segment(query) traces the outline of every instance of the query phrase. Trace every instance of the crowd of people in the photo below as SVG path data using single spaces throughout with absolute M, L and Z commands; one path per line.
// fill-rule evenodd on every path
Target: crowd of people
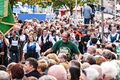
M 119 22 L 120 20 L 118 19 L 115 20 L 110 18 L 104 20 L 104 35 L 102 35 L 102 25 L 101 20 L 94 19 L 94 25 L 92 25 L 84 24 L 80 22 L 79 21 L 77 26 L 75 26 L 73 21 L 68 17 L 65 16 L 60 18 L 56 17 L 57 18 L 53 21 L 39 21 L 35 19 L 29 20 L 24 21 L 18 20 L 11 31 L 5 36 L 4 37 L 1 33 L 0 36 L 0 80 L 119 80 L 120 78 L 120 60 L 119 62 L 120 56 L 119 57 L 120 51 L 120 25 L 118 24 L 112 23 L 115 22 Z

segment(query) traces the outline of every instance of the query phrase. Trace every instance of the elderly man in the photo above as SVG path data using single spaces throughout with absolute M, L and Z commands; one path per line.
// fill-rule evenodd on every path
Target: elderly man
M 85 71 L 87 76 L 87 80 L 98 80 L 99 78 L 99 73 L 96 69 L 92 68 L 88 67 L 90 68 L 86 68 Z
M 90 68 L 93 68 L 97 70 L 99 74 L 99 78 L 97 79 L 101 80 L 102 78 L 102 69 L 100 65 L 98 65 L 94 64 L 96 65 L 91 65 Z
M 54 76 L 57 80 L 67 80 L 67 73 L 65 69 L 62 65 L 54 65 L 50 67 L 48 71 L 48 75 Z
M 102 72 L 103 76 L 103 80 L 119 80 L 117 79 L 116 78 L 118 74 L 118 70 L 115 64 L 112 63 L 108 61 L 109 62 L 105 62 L 101 64 Z
M 7 72 L 3 71 L 0 71 L 0 80 L 10 80 L 10 76 Z
M 63 32 L 62 36 L 62 40 L 59 41 L 54 44 L 53 47 L 44 52 L 44 55 L 48 55 L 47 54 L 52 52 L 60 54 L 61 53 L 67 53 L 65 54 L 69 57 L 67 58 L 73 59 L 71 58 L 75 55 L 78 55 L 76 57 L 78 60 L 80 53 L 80 52 L 78 48 L 73 42 L 69 40 L 70 36 L 71 35 L 67 32 Z

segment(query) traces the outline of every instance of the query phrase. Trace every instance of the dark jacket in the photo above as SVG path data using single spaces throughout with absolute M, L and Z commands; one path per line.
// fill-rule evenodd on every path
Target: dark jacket
M 34 76 L 32 77 L 40 78 L 41 76 L 41 74 L 36 70 L 33 71 L 27 74 L 24 75 L 27 77 L 29 77 Z

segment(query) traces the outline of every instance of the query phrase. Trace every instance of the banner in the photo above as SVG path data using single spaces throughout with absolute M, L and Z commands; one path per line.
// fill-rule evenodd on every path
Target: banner
M 8 4 L 9 0 L 0 0 L 0 19 L 2 17 L 6 17 L 8 14 Z
M 7 33 L 8 32 L 12 29 L 14 24 L 15 24 L 14 17 L 12 13 L 11 7 L 9 3 L 8 8 L 8 12 L 9 12 L 7 17 L 3 17 L 0 22 L 0 32 L 5 36 Z

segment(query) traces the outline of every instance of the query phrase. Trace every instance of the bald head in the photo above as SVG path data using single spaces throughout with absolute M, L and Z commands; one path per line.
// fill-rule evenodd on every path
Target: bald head
M 63 32 L 62 35 L 62 41 L 65 43 L 67 43 L 69 39 L 70 35 L 68 32 Z

